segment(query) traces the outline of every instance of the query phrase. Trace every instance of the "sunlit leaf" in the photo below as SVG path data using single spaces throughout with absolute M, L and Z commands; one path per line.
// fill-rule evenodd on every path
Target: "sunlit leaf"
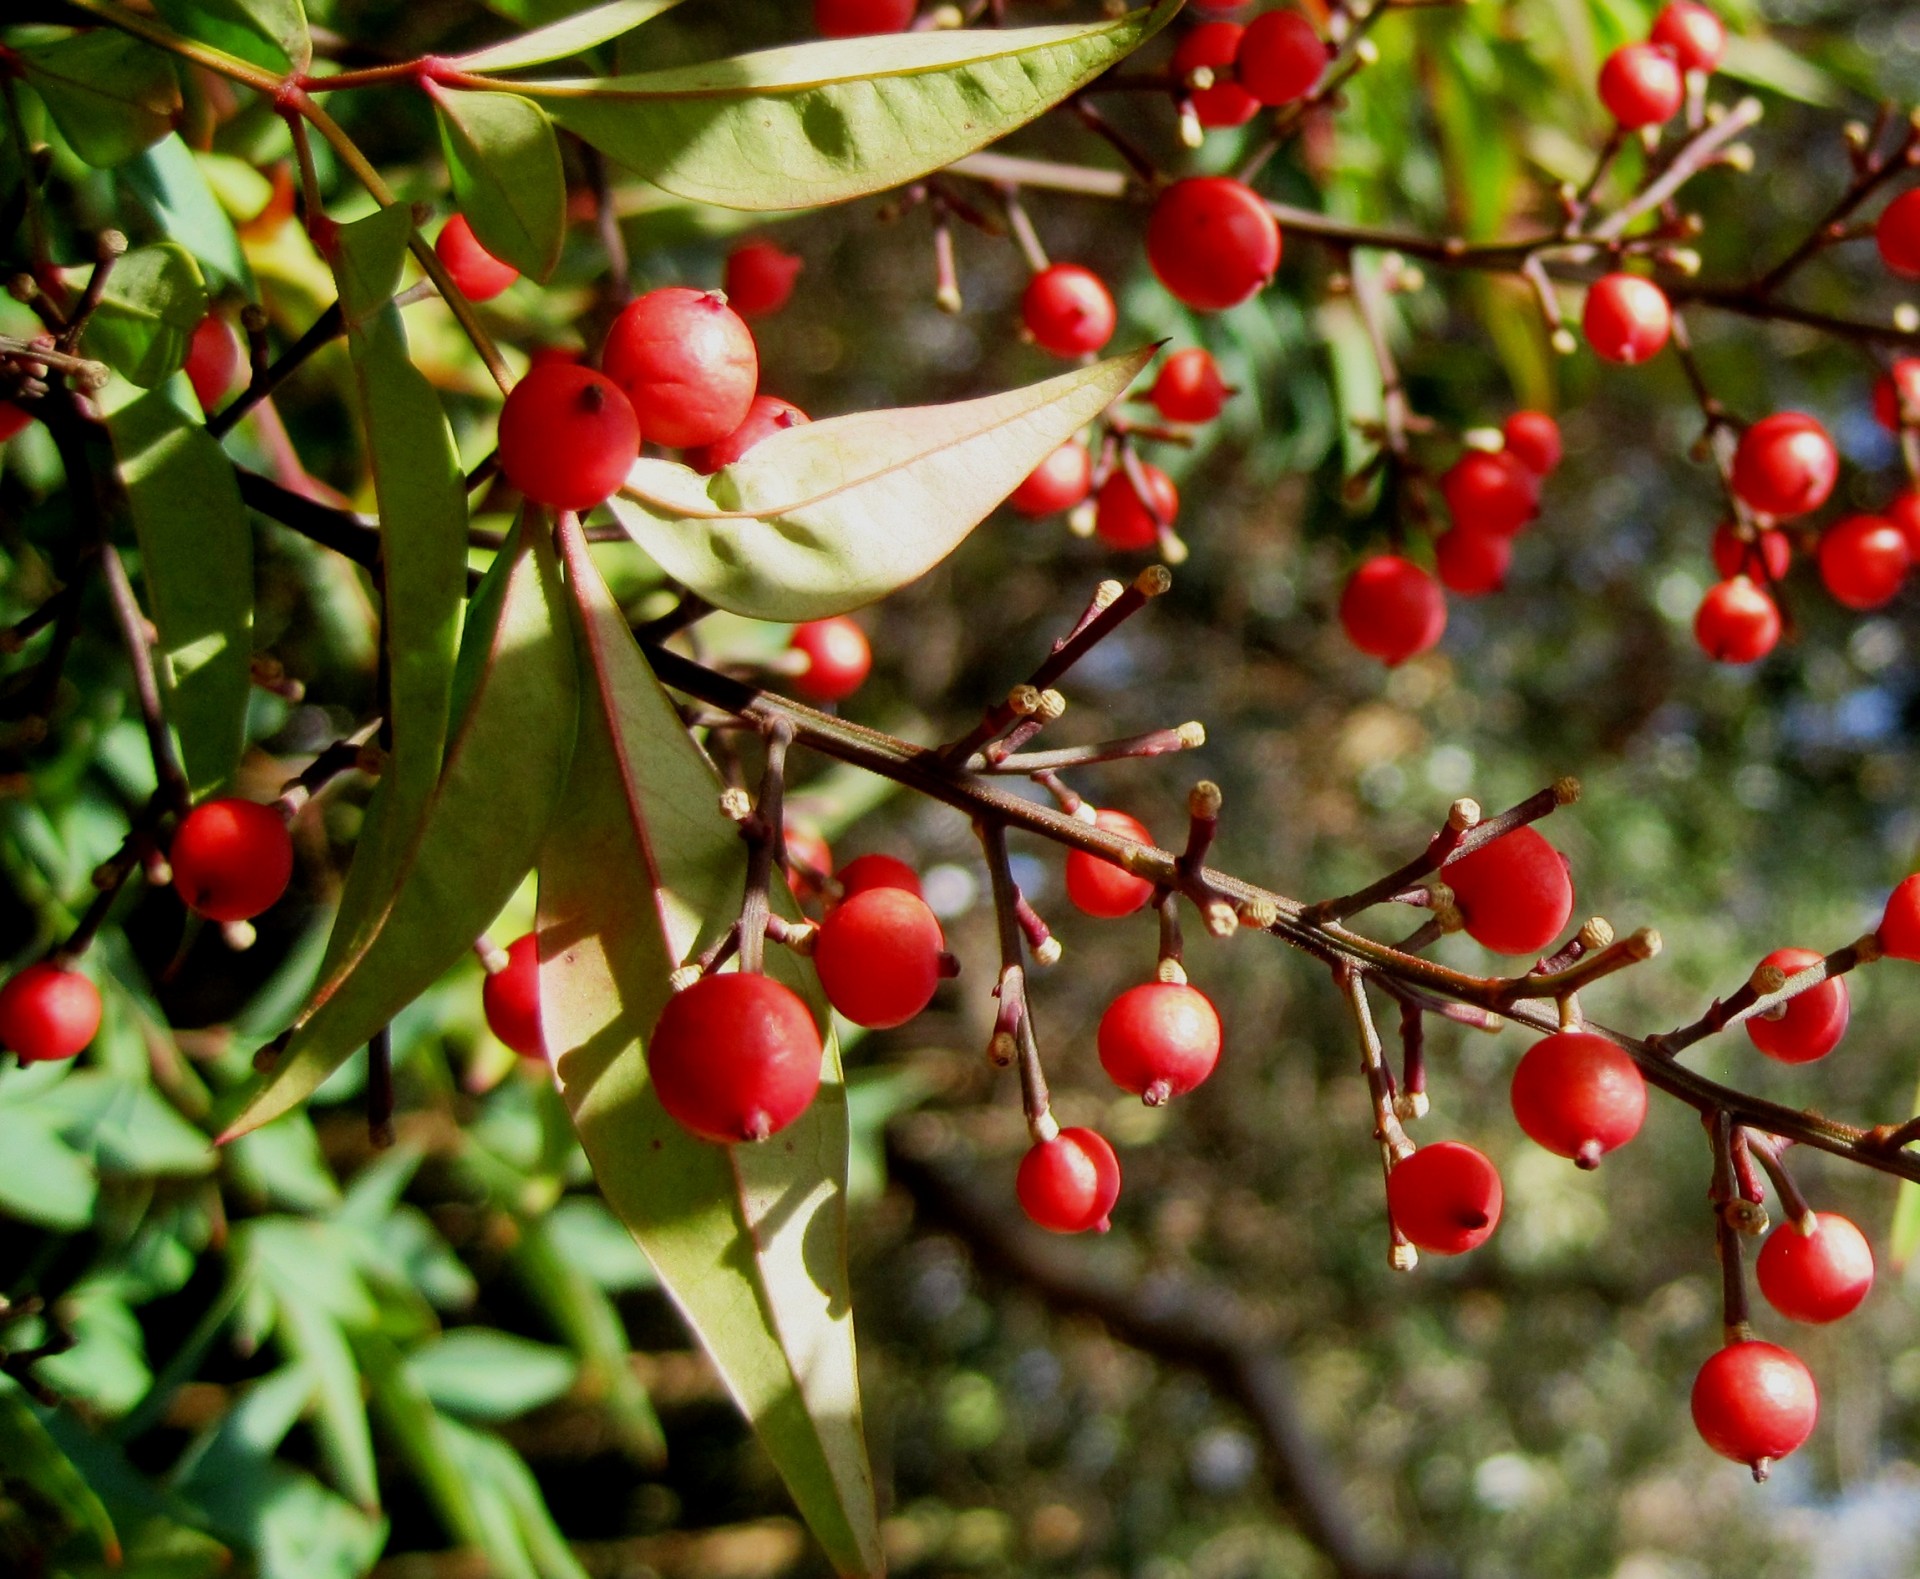
M 311 64 L 312 48 L 301 0 L 154 0 L 154 7 L 175 31 L 274 71 L 290 68 L 303 73 Z
M 461 1328 L 409 1354 L 407 1362 L 416 1379 L 438 1408 L 475 1420 L 509 1419 L 562 1396 L 573 1384 L 578 1368 L 568 1352 L 487 1328 Z
M 547 280 L 559 258 L 566 225 L 566 188 L 557 139 L 545 111 L 531 100 L 512 94 L 435 90 L 432 97 L 438 110 L 442 147 L 451 175 L 456 203 L 485 250 L 537 280 Z
M 250 290 L 252 278 L 232 222 L 215 193 L 199 161 L 177 133 L 158 142 L 122 166 L 119 173 L 165 235 L 189 248 L 210 284 L 226 289 Z M 240 166 L 252 175 L 251 166 Z
M 455 58 L 452 63 L 464 71 L 478 73 L 506 71 L 566 59 L 623 35 L 671 9 L 680 0 L 613 0 L 495 45 Z
M 24 75 L 38 93 L 64 137 L 83 161 L 103 169 L 116 166 L 172 132 L 182 102 L 171 59 L 160 51 L 121 32 L 103 28 L 20 49 L 17 58 Z
M 113 265 L 101 301 L 87 325 L 82 344 L 87 351 L 142 388 L 155 388 L 184 366 L 193 332 L 207 313 L 209 302 L 200 268 L 186 248 L 169 241 L 131 250 Z M 85 271 L 70 271 L 69 279 L 83 284 Z

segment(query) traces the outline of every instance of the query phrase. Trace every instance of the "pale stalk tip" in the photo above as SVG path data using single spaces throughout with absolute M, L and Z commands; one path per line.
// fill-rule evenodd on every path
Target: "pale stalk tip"
M 1178 726 L 1174 733 L 1183 748 L 1194 749 L 1204 745 L 1207 737 L 1204 725 L 1197 721 L 1189 721 Z

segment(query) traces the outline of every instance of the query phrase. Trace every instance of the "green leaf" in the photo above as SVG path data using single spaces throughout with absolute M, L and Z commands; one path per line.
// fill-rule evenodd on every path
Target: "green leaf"
M 496 1437 L 446 1421 L 446 1435 L 470 1479 L 487 1490 L 483 1505 L 490 1524 L 502 1526 L 497 1539 L 503 1546 L 509 1539 L 543 1579 L 587 1579 L 586 1573 L 552 1518 L 539 1484 L 519 1454 Z
M 68 1142 L 89 1152 L 97 1169 L 107 1175 L 194 1175 L 210 1171 L 216 1160 L 207 1137 L 181 1117 L 153 1088 L 98 1070 L 81 1070 L 50 1091 L 36 1105 L 64 1127 Z
M 629 535 L 671 576 L 719 607 L 763 620 L 808 620 L 863 606 L 914 580 L 947 556 L 1045 457 L 1118 398 L 1154 353 L 1149 349 L 1098 363 L 1012 392 L 959 403 L 861 413 L 781 430 L 710 479 L 674 462 L 642 459 L 610 506 Z
M 188 247 L 211 284 L 252 293 L 252 276 L 230 218 L 216 196 L 198 160 L 177 133 L 153 145 L 121 168 L 120 174 L 164 234 Z
M 669 973 L 738 905 L 745 853 L 736 828 L 719 810 L 720 781 L 690 740 L 594 566 L 578 527 L 569 524 L 562 542 L 580 623 L 583 700 L 566 816 L 557 820 L 540 864 L 541 1004 L 560 1085 L 606 1199 L 639 1242 L 779 1469 L 794 1499 L 839 1572 L 862 1576 L 882 1572 L 872 1481 L 862 1432 L 846 1269 L 845 1183 L 849 1138 L 837 1053 L 829 1040 L 821 1090 L 805 1115 L 764 1146 L 719 1147 L 695 1139 L 666 1116 L 650 1089 L 642 1045 L 667 997 Z M 768 969 L 811 999 L 822 1024 L 827 1018 L 806 963 L 776 948 Z
M 230 460 L 207 432 L 190 385 L 176 378 L 113 412 L 109 422 L 126 497 L 141 549 L 141 566 L 159 639 L 156 651 L 170 721 L 179 738 L 183 763 L 195 795 L 217 793 L 227 782 L 243 754 L 250 697 L 254 598 L 251 527 Z
M 89 1533 L 109 1565 L 120 1561 L 120 1544 L 107 1511 L 85 1479 L 48 1434 L 19 1385 L 10 1376 L 0 1375 L 0 1483 L 24 1484 L 61 1515 L 71 1528 Z
M 177 33 L 213 46 L 270 70 L 306 72 L 312 62 L 312 46 L 301 0 L 154 0 L 154 7 Z
M 331 1313 L 285 1291 L 278 1294 L 276 1340 L 287 1358 L 302 1367 L 311 1377 L 316 1414 L 314 1426 L 325 1468 L 340 1488 L 362 1508 L 371 1511 L 380 1504 L 366 1404 L 362 1395 L 359 1371 L 346 1331 Z
M 171 60 L 158 50 L 122 32 L 103 28 L 19 50 L 19 65 L 69 144 L 83 161 L 100 168 L 115 167 L 170 133 L 181 108 L 181 96 Z
M 492 46 L 455 58 L 452 63 L 464 72 L 502 72 L 569 58 L 627 33 L 677 5 L 680 0 L 613 0 Z
M 730 208 L 770 210 L 833 204 L 912 181 L 1023 126 L 1135 50 L 1172 18 L 1181 0 L 1160 0 L 1154 6 L 1094 25 L 912 32 L 854 40 L 810 43 L 688 67 L 610 79 L 515 84 L 521 91 L 546 101 L 554 119 L 644 178 L 678 195 Z
M 89 1403 L 103 1415 L 117 1416 L 132 1408 L 146 1394 L 152 1379 L 146 1360 L 143 1334 L 139 1321 L 123 1299 L 104 1281 L 88 1279 L 69 1291 L 62 1303 L 75 1340 L 73 1348 L 36 1362 L 34 1375 L 62 1395 Z
M 544 1219 L 555 1249 L 568 1266 L 573 1267 L 610 1292 L 626 1292 L 658 1286 L 651 1269 L 629 1235 L 598 1198 L 587 1196 L 568 1196 L 557 1203 Z
M 573 1386 L 578 1367 L 568 1352 L 488 1328 L 461 1328 L 412 1353 L 406 1360 L 416 1380 L 438 1408 L 475 1420 L 501 1420 L 520 1415 L 562 1396 Z
M 1735 33 L 1727 37 L 1725 53 L 1719 69 L 1723 75 L 1819 107 L 1837 106 L 1847 101 L 1847 92 L 1834 77 L 1784 42 L 1764 35 Z
M 87 324 L 82 341 L 84 349 L 141 388 L 155 388 L 184 366 L 193 332 L 208 313 L 209 300 L 198 264 L 184 247 L 170 241 L 128 251 L 111 269 L 100 304 Z M 88 271 L 69 271 L 82 284 Z
M 450 172 L 456 201 L 482 246 L 496 257 L 541 282 L 549 278 L 559 259 L 566 226 L 566 187 L 557 139 L 545 110 L 527 98 L 505 93 L 459 92 L 437 88 L 431 93 L 439 115 L 441 143 Z
M 55 1229 L 79 1230 L 91 1220 L 97 1194 L 97 1181 L 87 1158 L 64 1141 L 58 1133 L 60 1118 L 35 1106 L 0 1107 L 0 1213 Z
M 272 1120 L 311 1094 L 334 1069 L 455 962 L 499 912 L 531 869 L 565 783 L 576 709 L 576 685 L 565 603 L 551 543 L 538 516 L 524 515 L 490 573 L 505 581 L 496 619 L 467 633 L 485 659 L 442 776 L 419 820 L 417 832 L 392 866 L 391 888 L 366 933 L 297 1030 L 286 1054 L 222 1138 L 230 1138 Z

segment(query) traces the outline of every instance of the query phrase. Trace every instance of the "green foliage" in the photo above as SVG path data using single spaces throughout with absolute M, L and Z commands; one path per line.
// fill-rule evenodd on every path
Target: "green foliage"
M 549 278 L 559 259 L 565 231 L 566 190 L 558 143 L 545 111 L 528 99 L 505 93 L 469 93 L 441 90 L 433 95 L 440 118 L 441 139 L 457 203 L 485 250 L 541 282 Z
M 128 35 L 104 29 L 77 33 L 50 43 L 30 45 L 19 51 L 20 69 L 77 155 L 98 168 L 114 168 L 168 135 L 182 103 L 173 63 L 167 56 Z
M 268 69 L 306 72 L 312 63 L 312 44 L 301 0 L 156 0 L 155 9 L 176 32 Z
M 185 248 L 171 241 L 134 249 L 116 262 L 83 338 L 84 348 L 135 385 L 152 390 L 185 366 L 192 333 L 208 312 L 208 297 L 198 264 Z M 73 283 L 83 286 L 87 271 L 73 271 Z

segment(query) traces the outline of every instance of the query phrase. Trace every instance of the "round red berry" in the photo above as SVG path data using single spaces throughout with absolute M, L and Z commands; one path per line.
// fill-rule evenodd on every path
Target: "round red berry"
M 1274 106 L 1290 103 L 1305 97 L 1321 79 L 1329 57 L 1327 47 L 1305 16 L 1291 9 L 1277 9 L 1260 14 L 1247 25 L 1236 58 L 1236 73 L 1241 86 L 1263 105 Z
M 1511 563 L 1513 544 L 1512 538 L 1456 526 L 1441 534 L 1434 542 L 1436 569 L 1439 580 L 1447 589 L 1464 596 L 1480 596 L 1499 590 L 1503 586 Z
M 1889 372 L 1876 381 L 1871 398 L 1876 420 L 1889 430 L 1897 431 L 1902 425 L 1903 407 L 1920 414 L 1920 357 L 1897 358 Z
M 247 920 L 267 910 L 282 897 L 292 875 L 294 852 L 285 822 L 276 809 L 238 798 L 221 798 L 197 806 L 179 823 L 169 850 L 174 886 L 190 909 L 213 920 L 223 922 Z
M 1876 935 L 1882 949 L 1887 956 L 1913 961 L 1920 961 L 1920 873 L 1904 878 L 1893 890 L 1888 900 Z
M 721 1143 L 762 1140 L 786 1127 L 804 1111 L 818 1090 L 823 1044 L 807 1004 L 787 986 L 758 973 L 708 974 L 668 999 L 645 1050 L 655 1094 L 668 1115 L 699 1138 Z
M 902 890 L 918 898 L 922 896 L 922 887 L 917 874 L 910 865 L 893 857 L 882 854 L 867 854 L 852 860 L 836 874 L 842 900 L 870 890 L 885 888 Z
M 1189 96 L 1200 125 L 1209 128 L 1230 128 L 1242 125 L 1259 111 L 1259 102 L 1233 79 L 1231 71 L 1244 29 L 1227 21 L 1210 21 L 1194 27 L 1180 41 L 1170 66 L 1175 79 L 1183 84 L 1196 69 L 1210 68 L 1216 80 L 1213 87 L 1190 90 Z
M 1575 893 L 1564 857 L 1535 829 L 1525 826 L 1511 830 L 1444 864 L 1439 879 L 1451 888 L 1467 934 L 1495 953 L 1510 955 L 1537 954 L 1558 937 L 1570 917 Z
M 1740 664 L 1755 662 L 1772 651 L 1781 636 L 1782 622 L 1777 604 L 1765 589 L 1745 575 L 1738 575 L 1709 587 L 1695 616 L 1694 631 L 1697 642 L 1710 658 L 1723 663 Z
M 1216 1009 L 1205 995 L 1189 985 L 1153 982 L 1127 989 L 1110 1004 L 1098 1027 L 1098 1051 L 1103 1068 L 1120 1088 L 1141 1096 L 1149 1106 L 1157 1106 L 1196 1087 L 1213 1071 L 1221 1051 L 1222 1029 Z
M 1696 1428 L 1708 1446 L 1726 1458 L 1747 1464 L 1763 1476 L 1769 1463 L 1789 1455 L 1809 1438 L 1817 1421 L 1818 1397 L 1814 1380 L 1802 1361 L 1785 1349 L 1756 1339 L 1722 1347 L 1702 1367 L 1692 1388 L 1691 1407 Z
M 1685 91 L 1680 65 L 1671 52 L 1655 43 L 1637 43 L 1619 47 L 1604 62 L 1599 77 L 1598 90 L 1602 102 L 1622 128 L 1630 130 L 1666 122 L 1678 110 Z
M 1717 527 L 1712 541 L 1711 556 L 1717 572 L 1725 579 L 1744 574 L 1771 582 L 1783 579 L 1790 567 L 1792 544 L 1786 533 L 1775 529 L 1760 530 L 1752 541 L 1743 540 L 1732 523 L 1724 522 Z
M 904 31 L 914 19 L 917 0 L 814 0 L 815 29 L 826 38 L 842 38 Z
M 810 898 L 820 896 L 833 870 L 831 849 L 825 838 L 815 829 L 788 821 L 785 825 L 783 835 L 789 885 L 797 896 Z
M 1795 996 L 1770 1014 L 1750 1017 L 1743 1022 L 1755 1048 L 1782 1063 L 1798 1064 L 1816 1061 L 1831 1052 L 1845 1034 L 1850 1018 L 1850 1000 L 1845 978 L 1832 977 Z M 1785 947 L 1772 952 L 1760 963 L 1780 969 L 1789 979 L 1821 961 L 1822 956 L 1815 951 Z
M 23 1064 L 68 1059 L 82 1051 L 96 1034 L 102 1017 L 102 1002 L 94 983 L 81 973 L 46 962 L 26 966 L 0 987 L 0 1046 L 12 1051 Z
M 1204 424 L 1218 416 L 1231 392 L 1224 383 L 1213 357 L 1204 348 L 1190 347 L 1171 354 L 1163 364 L 1148 397 L 1168 421 L 1189 424 Z
M 1907 488 L 1895 496 L 1883 513 L 1884 517 L 1899 529 L 1907 542 L 1910 558 L 1920 564 L 1920 492 Z
M 777 312 L 788 303 L 805 262 L 799 255 L 787 252 L 768 240 L 756 239 L 742 243 L 731 251 L 725 263 L 724 288 L 730 307 L 745 317 L 765 316 Z
M 525 1058 L 545 1057 L 538 984 L 539 966 L 536 935 L 528 933 L 507 946 L 507 966 L 486 976 L 483 986 L 483 1009 L 489 1028 L 502 1043 Z
M 1154 509 L 1150 509 L 1137 490 L 1126 468 L 1118 466 L 1099 490 L 1096 502 L 1095 530 L 1101 540 L 1117 550 L 1136 551 L 1153 547 L 1158 539 L 1161 524 L 1170 525 L 1178 515 L 1179 497 L 1176 486 L 1164 472 L 1147 462 L 1141 468 Z
M 899 887 L 882 886 L 848 897 L 829 911 L 816 937 L 813 958 L 823 989 L 831 1005 L 848 1020 L 871 1029 L 894 1028 L 912 1019 L 931 1001 L 939 981 L 944 940 L 938 921 L 923 900 Z
M 1756 1262 L 1757 1281 L 1768 1302 L 1787 1319 L 1816 1324 L 1836 1321 L 1857 1309 L 1871 1289 L 1876 1268 L 1870 1244 L 1855 1224 L 1839 1213 L 1813 1213 L 1814 1232 L 1803 1232 L 1800 1222 L 1785 1222 L 1769 1236 Z
M 816 702 L 836 702 L 851 696 L 862 685 L 871 669 L 871 650 L 864 632 L 849 617 L 837 616 L 796 625 L 789 646 L 807 657 L 807 666 L 793 679 L 796 691 Z
M 1282 242 L 1279 224 L 1251 188 L 1229 177 L 1205 176 L 1176 181 L 1161 194 L 1149 218 L 1145 237 L 1149 261 L 1157 278 L 1181 302 L 1200 311 L 1224 310 L 1250 298 L 1272 278 L 1280 262 Z
M 1558 469 L 1563 455 L 1562 437 L 1558 424 L 1550 414 L 1534 410 L 1520 410 L 1511 414 L 1502 426 L 1506 453 L 1512 456 L 1540 479 Z
M 1786 412 L 1769 415 L 1749 427 L 1742 436 L 1734 460 L 1732 482 L 1735 493 L 1754 510 L 1779 520 L 1817 509 L 1830 496 L 1838 475 L 1838 455 L 1831 440 L 1818 422 L 1802 413 Z
M 1469 448 L 1441 478 L 1441 492 L 1456 525 L 1469 530 L 1509 536 L 1526 526 L 1538 512 L 1538 476 L 1517 457 L 1504 450 L 1495 453 Z
M 685 463 L 697 472 L 709 475 L 737 461 L 762 440 L 788 428 L 809 423 L 807 415 L 791 402 L 773 396 L 755 395 L 745 419 L 735 430 L 714 444 L 689 448 L 684 455 Z
M 1603 359 L 1634 366 L 1655 356 L 1667 343 L 1671 330 L 1671 308 L 1665 293 L 1653 282 L 1632 274 L 1614 273 L 1602 277 L 1589 288 L 1583 308 L 1582 328 L 1589 345 Z
M 488 301 L 501 294 L 520 278 L 519 271 L 513 266 L 495 257 L 481 245 L 464 214 L 455 213 L 443 225 L 435 243 L 435 252 L 460 292 L 474 302 Z
M 641 432 L 632 407 L 617 383 L 576 363 L 550 361 L 531 368 L 508 395 L 497 426 L 500 466 L 508 482 L 533 501 L 561 510 L 586 511 L 603 501 L 624 483 L 638 453 Z
M 718 293 L 667 286 L 647 293 L 625 307 L 609 330 L 603 353 L 604 372 L 627 394 L 644 435 L 653 442 L 674 447 L 709 445 L 727 437 L 746 418 L 758 383 L 758 353 L 749 327 Z
M 1098 351 L 1111 339 L 1116 323 L 1116 310 L 1110 291 L 1095 273 L 1075 263 L 1054 264 L 1034 274 L 1024 292 L 1022 303 L 1023 322 L 1037 345 L 1056 356 L 1074 358 Z
M 219 315 L 210 312 L 199 324 L 192 335 L 184 368 L 201 408 L 209 413 L 220 405 L 239 380 L 245 365 L 245 355 L 235 333 Z
M 1393 667 L 1435 646 L 1447 625 L 1444 596 L 1432 577 L 1410 561 L 1395 555 L 1378 555 L 1362 563 L 1348 579 L 1339 602 L 1339 618 L 1349 640 L 1361 651 Z
M 1087 447 L 1078 440 L 1069 440 L 1050 453 L 1009 497 L 1009 503 L 1019 513 L 1036 518 L 1072 508 L 1087 498 L 1091 485 L 1092 463 Z
M 1631 1057 L 1618 1045 L 1588 1031 L 1563 1031 L 1547 1037 L 1530 1048 L 1516 1068 L 1511 1087 L 1512 1108 L 1522 1130 L 1546 1150 L 1574 1160 L 1583 1168 L 1596 1167 L 1601 1157 L 1632 1139 L 1642 1126 L 1648 1103 L 1645 1081 Z
M 1878 517 L 1860 515 L 1845 518 L 1824 532 L 1818 546 L 1818 566 L 1822 580 L 1834 599 L 1849 608 L 1862 611 L 1876 608 L 1891 600 L 1899 590 L 1911 562 L 1906 539 L 1898 527 Z
M 1020 1162 L 1015 1189 L 1024 1211 L 1036 1225 L 1055 1233 L 1076 1233 L 1096 1229 L 1104 1231 L 1120 1188 L 1120 1167 L 1111 1146 L 1095 1131 L 1077 1127 L 1062 1129 L 1055 1139 L 1035 1143 Z
M 1120 918 L 1138 911 L 1152 895 L 1155 884 L 1102 857 L 1076 849 L 1068 852 L 1065 859 L 1065 886 L 1070 901 L 1085 914 L 1103 918 Z M 1099 829 L 1151 846 L 1152 838 L 1145 826 L 1132 817 L 1116 810 L 1099 810 L 1094 821 Z
M 1920 188 L 1902 193 L 1883 210 L 1876 225 L 1876 240 L 1880 254 L 1889 269 L 1905 278 L 1920 279 Z
M 1726 41 L 1725 28 L 1714 12 L 1692 0 L 1674 0 L 1660 12 L 1650 32 L 1649 41 L 1670 51 L 1683 71 L 1711 73 L 1717 68 L 1724 53 Z
M 1458 1255 L 1483 1244 L 1496 1228 L 1504 1201 L 1500 1178 L 1492 1162 L 1481 1152 L 1463 1143 L 1447 1141 L 1425 1145 L 1395 1164 L 1387 1179 L 1387 1196 L 1390 1216 L 1401 1233 L 1418 1248 L 1440 1255 Z

